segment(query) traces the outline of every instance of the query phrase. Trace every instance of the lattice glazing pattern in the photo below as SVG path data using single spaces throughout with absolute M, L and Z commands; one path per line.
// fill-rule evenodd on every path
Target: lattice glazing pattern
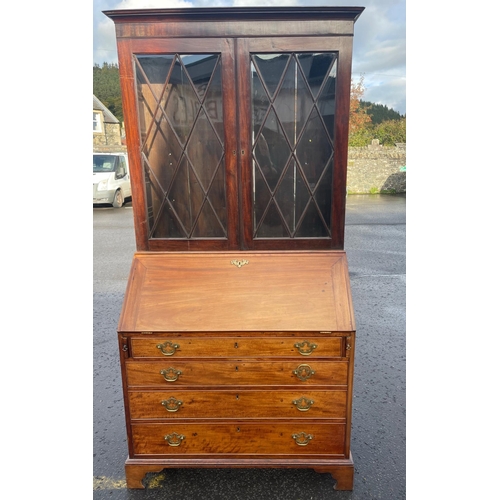
M 251 55 L 253 125 L 252 130 L 253 190 L 253 238 L 270 238 L 330 237 L 334 143 L 335 88 L 337 68 L 337 53 L 277 53 L 273 54 L 255 54 Z
M 149 238 L 190 239 L 217 238 L 227 238 L 227 224 L 222 97 L 220 54 L 162 54 L 160 55 L 134 56 L 141 139 L 141 149 L 148 214 Z

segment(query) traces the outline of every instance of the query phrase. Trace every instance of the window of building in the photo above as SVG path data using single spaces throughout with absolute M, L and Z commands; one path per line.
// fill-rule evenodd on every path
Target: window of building
M 101 113 L 97 112 L 93 112 L 93 132 L 96 133 L 101 133 L 102 131 L 102 117 Z

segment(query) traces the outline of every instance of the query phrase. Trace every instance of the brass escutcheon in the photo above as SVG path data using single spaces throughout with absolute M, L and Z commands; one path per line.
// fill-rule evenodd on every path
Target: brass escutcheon
M 167 356 L 171 356 L 175 354 L 176 350 L 180 348 L 180 344 L 172 343 L 171 341 L 167 341 L 162 344 L 159 344 L 156 346 L 162 353 L 163 354 Z
M 178 378 L 182 373 L 180 370 L 176 370 L 175 368 L 171 367 L 167 368 L 169 369 L 164 369 L 160 371 L 160 373 L 164 378 L 167 382 L 173 382 L 177 380 Z
M 232 259 L 231 264 L 232 264 L 239 268 L 247 264 L 249 264 L 249 261 L 244 259 L 242 260 L 235 260 L 237 259 L 233 260 Z
M 308 380 L 311 376 L 315 374 L 315 371 L 311 369 L 310 365 L 304 364 L 300 364 L 292 373 L 295 375 L 302 381 L 304 381 Z
M 306 356 L 310 355 L 313 351 L 313 350 L 317 348 L 317 345 L 308 341 L 308 340 L 303 341 L 303 342 L 294 344 L 294 347 L 298 349 L 298 352 L 302 355 Z
M 164 436 L 164 438 L 167 442 L 169 446 L 171 446 L 175 447 L 180 445 L 181 443 L 185 438 L 185 436 L 181 434 L 180 435 L 174 432 L 174 433 Z
M 308 411 L 314 403 L 314 401 L 306 398 L 304 397 L 299 398 L 301 399 L 295 400 L 294 399 L 293 403 L 299 411 Z
M 306 432 L 302 432 L 298 434 L 293 434 L 292 437 L 295 441 L 296 444 L 300 446 L 304 446 L 308 445 L 311 440 L 312 440 L 314 436 L 309 434 L 304 433 Z
M 167 400 L 163 400 L 161 403 L 165 408 L 168 412 L 177 412 L 179 409 L 180 405 L 183 405 L 183 401 L 178 400 L 172 396 L 168 399 Z

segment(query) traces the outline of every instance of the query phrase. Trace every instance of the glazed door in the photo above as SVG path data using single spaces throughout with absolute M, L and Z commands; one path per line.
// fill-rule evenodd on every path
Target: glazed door
M 136 224 L 143 231 L 138 240 L 138 250 L 232 250 L 343 249 L 347 135 L 336 125 L 341 119 L 345 129 L 348 122 L 350 78 L 350 39 L 344 48 L 342 38 L 292 37 L 287 38 L 228 38 L 148 40 L 134 40 L 131 54 L 136 116 L 131 117 L 138 123 L 137 148 L 131 148 L 132 164 L 140 164 L 140 179 L 135 183 L 144 187 L 141 193 L 133 193 L 133 199 L 143 196 L 134 205 Z M 343 63 L 345 75 L 339 79 Z M 340 58 L 343 49 L 347 57 Z
M 335 155 L 336 133 L 336 108 L 338 91 L 339 49 L 331 39 L 301 37 L 280 39 L 237 39 L 239 75 L 247 75 L 239 80 L 239 94 L 247 106 L 240 114 L 240 129 L 245 131 L 242 135 L 242 163 L 244 231 L 243 241 L 247 249 L 288 249 L 343 248 L 343 208 L 345 200 L 345 186 L 338 191 L 339 203 L 334 204 L 334 178 L 339 160 Z M 340 220 L 341 228 L 333 221 Z
M 225 39 L 195 40 L 184 39 L 155 42 L 155 53 L 135 51 L 132 56 L 134 71 L 138 129 L 140 138 L 140 158 L 143 176 L 145 212 L 143 216 L 146 222 L 148 250 L 184 250 L 239 249 L 239 239 L 236 176 L 236 152 L 233 42 Z M 165 50 L 160 50 L 163 42 Z

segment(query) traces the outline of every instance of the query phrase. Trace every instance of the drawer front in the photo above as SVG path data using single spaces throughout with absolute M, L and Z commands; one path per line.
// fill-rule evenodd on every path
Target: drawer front
M 205 391 L 172 390 L 164 391 L 129 392 L 129 406 L 131 419 L 171 419 L 222 418 L 299 418 L 304 419 L 313 418 L 346 419 L 347 391 L 314 391 L 286 390 L 256 391 L 252 390 L 230 391 L 209 390 Z
M 130 360 L 125 363 L 128 387 L 141 386 L 157 386 L 164 387 L 168 385 L 176 386 L 197 385 L 211 386 L 232 385 L 300 385 L 305 387 L 315 385 L 346 385 L 348 376 L 348 361 L 313 361 L 306 363 L 276 361 L 272 362 L 248 361 L 185 361 L 171 360 L 171 362 L 158 361 L 150 362 L 135 362 Z
M 226 358 L 288 356 L 299 358 L 308 357 L 342 357 L 343 337 L 326 337 L 322 338 L 310 337 L 205 337 L 131 338 L 131 357 L 136 358 L 163 358 L 167 357 L 176 358 L 190 357 L 203 358 Z
M 344 452 L 345 432 L 345 424 L 326 424 L 303 422 L 293 423 L 266 423 L 262 422 L 246 423 L 212 423 L 202 424 L 177 422 L 169 424 L 132 424 L 132 436 L 134 455 L 182 455 L 234 455 L 238 454 L 259 455 L 302 455 L 317 454 L 342 456 Z

